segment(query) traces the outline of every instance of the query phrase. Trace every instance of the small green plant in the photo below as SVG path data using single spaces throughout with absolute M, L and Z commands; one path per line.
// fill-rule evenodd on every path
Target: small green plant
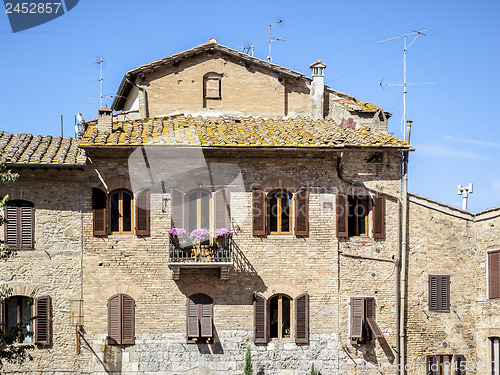
M 245 356 L 245 360 L 244 375 L 252 375 L 253 373 L 252 365 L 251 360 L 251 350 L 249 345 L 248 347 Z
M 310 375 L 318 375 L 318 372 L 315 368 L 314 363 L 312 363 Z

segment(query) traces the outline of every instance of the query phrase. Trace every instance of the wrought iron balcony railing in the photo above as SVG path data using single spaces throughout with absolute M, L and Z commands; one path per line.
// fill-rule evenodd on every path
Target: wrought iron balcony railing
M 220 237 L 196 244 L 180 244 L 176 238 L 170 236 L 169 247 L 169 264 L 174 264 L 179 266 L 188 265 L 196 266 L 211 265 L 217 266 L 219 263 L 222 267 L 223 264 L 232 264 L 232 239 L 229 237 Z

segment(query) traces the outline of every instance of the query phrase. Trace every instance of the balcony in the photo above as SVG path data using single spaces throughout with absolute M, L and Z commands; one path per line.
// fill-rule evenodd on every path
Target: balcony
M 179 242 L 175 237 L 169 236 L 169 255 L 168 264 L 172 272 L 172 280 L 179 280 L 181 268 L 221 268 L 220 278 L 227 281 L 229 269 L 233 264 L 232 255 L 233 251 L 232 238 L 228 237 L 220 237 L 195 244 L 179 244 Z

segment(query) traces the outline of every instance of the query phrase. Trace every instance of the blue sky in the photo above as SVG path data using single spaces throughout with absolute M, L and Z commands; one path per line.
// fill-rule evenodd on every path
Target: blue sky
M 99 78 L 98 65 L 85 66 L 104 58 L 104 94 L 115 94 L 124 73 L 134 67 L 198 45 L 215 36 L 221 44 L 237 49 L 249 43 L 258 44 L 267 40 L 267 31 L 257 32 L 281 17 L 285 22 L 273 29 L 273 37 L 285 37 L 286 41 L 274 43 L 272 54 L 274 63 L 308 74 L 310 64 L 318 59 L 327 64 L 325 81 L 329 86 L 380 106 L 394 114 L 389 123 L 389 131 L 400 138 L 403 103 L 401 87 L 380 87 L 380 82 L 397 83 L 403 80 L 403 39 L 380 44 L 375 42 L 417 30 L 430 29 L 426 36 L 420 36 L 408 50 L 408 82 L 437 82 L 438 85 L 409 86 L 407 119 L 413 121 L 411 143 L 417 150 L 410 155 L 410 191 L 457 207 L 461 207 L 461 197 L 457 195 L 457 185 L 474 182 L 474 192 L 469 199 L 469 210 L 475 212 L 500 205 L 500 132 L 496 110 L 500 103 L 499 85 L 500 31 L 500 2 L 492 0 L 464 1 L 334 1 L 222 1 L 80 0 L 79 4 L 64 16 L 32 29 L 13 34 L 3 9 L 0 18 L 0 65 L 3 89 L 0 93 L 0 129 L 12 132 L 60 135 L 60 116 L 64 115 L 64 135 L 74 135 L 74 115 L 81 111 L 87 120 L 96 117 L 99 101 L 82 99 L 99 96 L 99 83 L 86 84 Z M 255 48 L 255 57 L 266 59 L 267 46 Z M 106 99 L 108 107 L 113 99 Z

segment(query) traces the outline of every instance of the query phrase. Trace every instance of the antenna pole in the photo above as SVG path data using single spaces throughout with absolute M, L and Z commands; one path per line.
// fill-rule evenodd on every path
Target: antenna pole
M 271 46 L 272 42 L 271 31 L 272 25 L 269 25 L 269 53 L 267 58 L 270 63 L 272 61 L 271 56 Z
M 102 56 L 99 61 L 100 67 L 100 108 L 103 108 L 103 61 Z
M 404 35 L 404 55 L 403 59 L 404 71 L 404 103 L 403 120 L 403 124 L 406 124 L 406 114 L 407 94 L 407 70 L 406 66 L 407 46 L 407 35 Z M 405 142 L 406 140 L 406 135 L 405 137 Z

